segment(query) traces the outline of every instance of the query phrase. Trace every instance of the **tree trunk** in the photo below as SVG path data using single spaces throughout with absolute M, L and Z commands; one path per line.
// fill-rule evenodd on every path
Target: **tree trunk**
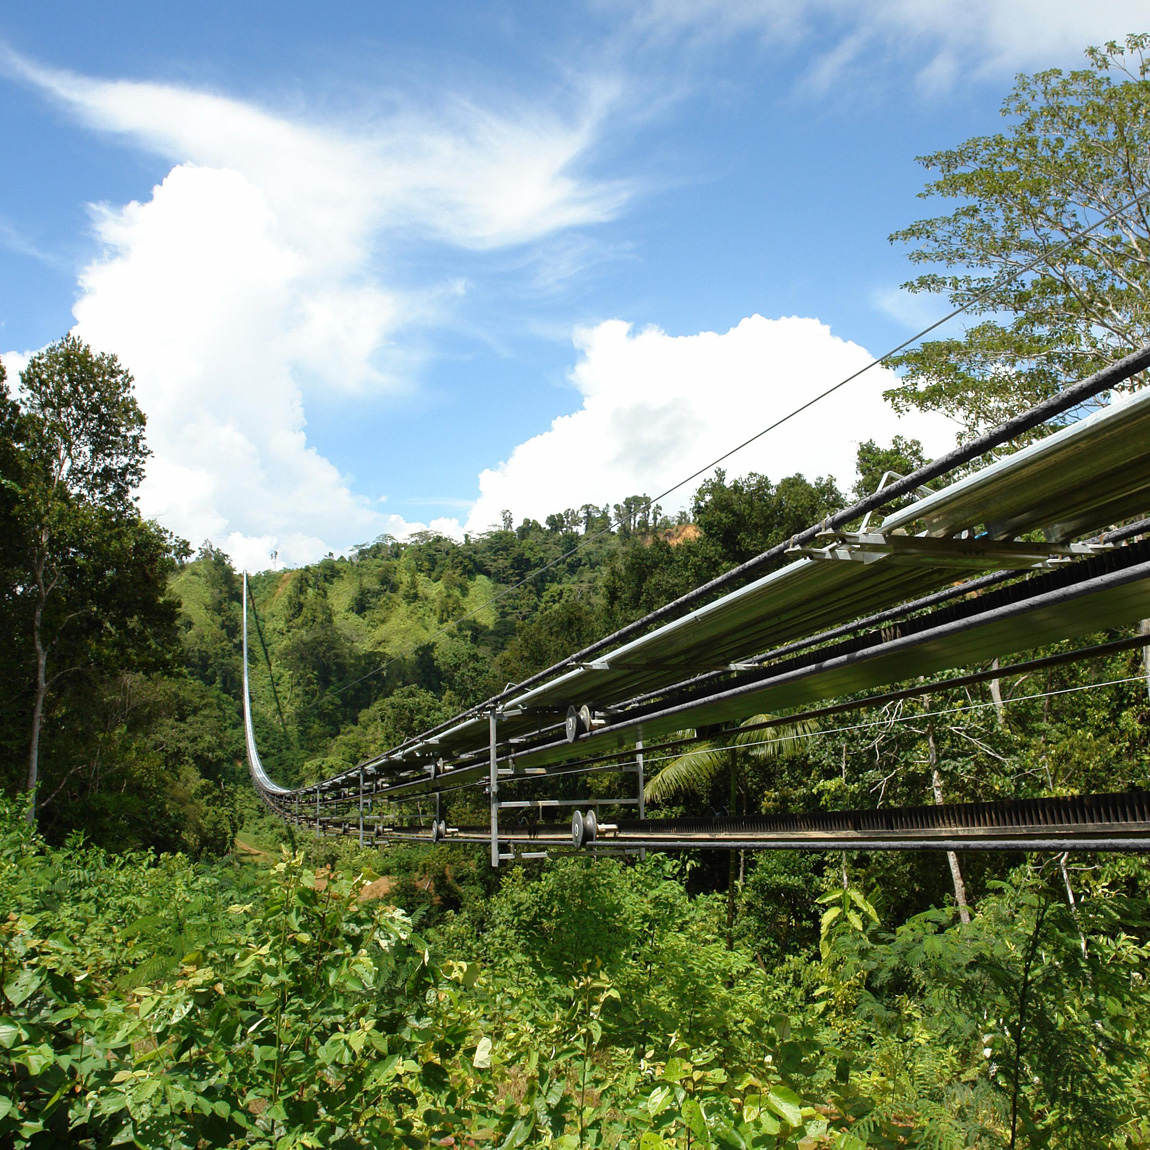
M 733 932 L 735 917 L 736 887 L 736 851 L 728 851 L 728 887 L 727 910 L 727 933 L 726 942 L 728 950 L 733 950 Z M 730 766 L 730 782 L 729 811 L 732 818 L 737 815 L 737 752 L 733 749 L 729 752 Z
M 1059 868 L 1066 892 L 1069 910 L 1074 921 L 1079 930 L 1081 951 L 1085 958 L 1087 953 L 1087 943 L 1080 921 L 1076 899 L 1070 877 L 1068 866 L 1068 852 L 1063 852 L 1059 857 Z M 1053 794 L 1054 788 L 1053 777 L 1043 749 L 1043 764 L 1048 782 L 1048 791 Z
M 1015 1150 L 1018 1120 L 1018 1104 L 1020 1092 L 1023 1048 L 1023 1040 L 1026 1029 L 1032 968 L 1038 951 L 1043 922 L 1047 909 L 1045 901 L 1040 908 L 1025 956 L 1021 974 L 1018 1003 L 1018 1016 L 1013 1036 L 1015 1048 L 1014 1052 L 1012 1080 L 1010 1150 Z
M 951 873 L 957 906 L 962 923 L 967 926 L 971 920 L 964 882 L 956 852 L 947 850 L 947 857 Z M 942 782 L 937 763 L 937 750 L 934 735 L 933 721 L 928 727 L 929 763 L 932 775 L 932 787 L 936 804 L 940 806 L 944 805 Z
M 30 826 L 36 824 L 36 801 L 35 792 L 39 779 L 39 752 L 44 706 L 47 693 L 47 649 L 44 644 L 42 631 L 43 613 L 47 595 L 44 582 L 45 557 L 42 551 L 37 558 L 35 573 L 38 596 L 33 615 L 33 641 L 36 658 L 36 680 L 29 751 L 26 791 L 30 796 L 25 816 Z
M 1001 682 L 997 677 L 989 681 L 990 692 L 998 724 L 1001 727 L 1005 727 L 1006 723 L 1005 709 L 1001 689 Z M 992 659 L 991 668 L 997 670 L 999 666 L 999 658 Z
M 1069 911 L 1079 931 L 1080 939 L 1080 948 L 1084 958 L 1087 956 L 1087 942 L 1082 928 L 1075 896 L 1071 882 L 1068 867 L 1068 852 L 1063 852 L 1059 858 L 1059 865 L 1067 896 Z
M 1150 697 L 1150 645 L 1142 648 L 1143 663 L 1147 686 L 1148 697 Z M 1143 635 L 1150 635 L 1150 619 L 1141 620 L 1140 627 L 1140 633 Z

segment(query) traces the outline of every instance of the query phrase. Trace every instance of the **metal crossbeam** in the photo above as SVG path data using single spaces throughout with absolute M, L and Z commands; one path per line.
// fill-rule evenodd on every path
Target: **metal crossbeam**
M 965 570 L 1021 570 L 1046 567 L 1110 549 L 1110 544 L 1057 544 L 995 540 L 985 537 L 940 538 L 931 536 L 875 533 L 820 532 L 818 539 L 831 541 L 818 546 L 802 546 L 789 549 L 787 555 L 804 556 L 821 561 L 842 561 L 869 564 L 879 562 L 901 563 L 938 568 L 955 568 Z
M 1150 543 L 1133 541 L 1147 521 L 1114 527 L 1150 509 L 1150 390 L 1135 395 L 934 492 L 922 486 L 1150 366 L 1150 347 L 1073 387 L 778 546 L 450 721 L 331 779 L 292 791 L 273 782 L 262 766 L 255 743 L 248 672 L 247 579 L 244 598 L 244 727 L 250 771 L 261 797 L 280 814 L 324 834 L 358 834 L 359 840 L 438 839 L 488 843 L 493 867 L 525 854 L 516 848 L 537 842 L 549 852 L 570 849 L 570 835 L 558 824 L 515 825 L 511 812 L 584 806 L 594 851 L 660 849 L 1148 849 L 1150 824 L 1144 814 L 1080 820 L 1064 805 L 1053 819 L 1023 808 L 989 804 L 1006 822 L 982 825 L 903 811 L 889 826 L 872 811 L 820 815 L 821 824 L 704 821 L 644 819 L 642 743 L 674 737 L 685 728 L 742 722 L 748 715 L 813 706 L 829 715 L 848 696 L 1150 617 Z M 637 771 L 640 795 L 617 800 L 500 799 L 501 784 L 595 770 Z M 490 822 L 486 828 L 446 828 L 442 799 L 463 787 L 488 790 Z M 394 802 L 434 797 L 432 828 L 401 825 L 413 815 L 379 815 L 371 809 L 376 798 Z M 596 810 L 637 805 L 641 819 L 608 824 L 596 838 Z M 869 529 L 870 513 L 906 495 L 915 500 Z M 957 571 L 995 571 L 955 586 Z M 620 754 L 635 754 L 634 768 L 612 762 Z

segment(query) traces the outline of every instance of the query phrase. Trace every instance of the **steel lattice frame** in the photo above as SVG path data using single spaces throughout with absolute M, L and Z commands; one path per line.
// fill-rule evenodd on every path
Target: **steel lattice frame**
M 1108 531 L 1150 509 L 1150 390 L 1139 392 L 935 491 L 924 487 L 1150 367 L 1149 347 L 1116 364 L 695 591 L 442 725 L 322 782 L 293 790 L 274 783 L 260 763 L 252 720 L 248 669 L 247 580 L 244 576 L 244 722 L 249 767 L 257 791 L 279 815 L 323 833 L 357 834 L 360 842 L 443 838 L 489 845 L 492 863 L 562 850 L 695 849 L 1150 850 L 1150 812 L 1139 795 L 882 811 L 834 812 L 792 819 L 645 820 L 641 794 L 645 745 L 693 726 L 736 723 L 754 713 L 790 711 L 1150 617 L 1150 542 L 1137 541 L 1148 521 Z M 639 779 L 638 795 L 606 800 L 505 800 L 500 784 L 619 767 L 622 756 Z M 465 787 L 487 791 L 490 815 L 487 827 L 447 827 L 441 798 Z M 500 812 L 578 804 L 571 824 L 500 825 Z M 415 826 L 394 807 L 395 802 L 432 800 L 431 826 Z M 601 821 L 598 812 L 638 805 L 640 819 Z M 872 526 L 872 513 L 909 494 L 915 500 Z M 815 709 L 817 715 L 859 705 L 848 701 Z M 932 687 L 904 688 L 903 697 Z M 1091 648 L 1059 659 L 1093 655 Z

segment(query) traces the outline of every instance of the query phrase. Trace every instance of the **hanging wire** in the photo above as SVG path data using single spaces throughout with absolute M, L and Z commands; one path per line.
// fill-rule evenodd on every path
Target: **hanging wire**
M 280 723 L 286 737 L 291 739 L 281 707 L 269 652 L 265 641 L 262 627 L 250 583 L 247 586 L 247 592 L 256 626 L 256 630 L 268 669 L 273 696 Z
M 897 345 L 777 419 L 767 426 L 642 504 L 640 509 L 647 512 L 654 505 L 860 377 L 872 369 L 882 364 L 946 323 L 988 299 L 995 293 L 1049 260 L 1052 254 L 1071 247 L 1093 232 L 1150 196 L 1150 188 L 1117 207 L 1105 216 L 1069 236 L 1002 278 L 996 280 L 963 303 Z M 561 563 L 612 531 L 611 519 L 606 526 L 583 537 L 576 544 L 514 583 L 502 588 L 486 600 L 430 634 L 423 642 L 429 643 L 452 630 L 465 620 L 475 617 L 505 597 Z M 333 691 L 339 694 L 384 671 L 412 652 L 408 651 L 393 657 Z

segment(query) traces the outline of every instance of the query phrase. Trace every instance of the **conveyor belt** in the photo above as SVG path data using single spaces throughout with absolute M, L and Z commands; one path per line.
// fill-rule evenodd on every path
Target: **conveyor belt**
M 658 849 L 921 850 L 1001 850 L 1150 851 L 1150 792 L 1132 792 L 956 804 L 752 816 L 650 820 L 612 820 L 581 848 L 614 847 Z M 564 823 L 502 824 L 499 841 L 509 844 L 574 850 L 571 825 Z M 395 826 L 374 817 L 366 830 L 372 839 L 431 841 L 432 831 Z M 459 827 L 446 841 L 487 844 L 491 838 L 487 827 Z M 320 829 L 329 834 L 357 834 L 356 824 L 344 819 L 320 818 Z M 300 818 L 301 825 L 316 825 Z
M 638 695 L 668 688 L 698 672 L 751 660 L 757 653 L 945 587 L 966 569 L 975 572 L 986 562 L 970 532 L 985 531 L 985 545 L 1039 529 L 1062 542 L 1150 508 L 1150 390 L 1125 399 L 935 493 L 886 518 L 882 525 L 882 544 L 850 543 L 863 562 L 843 561 L 842 533 L 829 532 L 827 558 L 803 558 L 581 666 L 511 698 L 505 705 L 500 738 L 515 739 L 539 733 L 555 723 L 570 703 L 605 709 Z M 381 770 L 482 750 L 487 737 L 487 718 L 476 716 L 370 761 Z M 906 537 L 907 553 L 898 554 L 899 533 L 925 522 L 925 537 Z M 1018 560 L 1018 571 L 1040 564 L 1033 557 Z M 1007 551 L 994 562 L 1010 569 Z
M 487 786 L 492 814 L 488 828 L 458 828 L 456 841 L 490 844 L 494 865 L 518 844 L 571 850 L 564 826 L 516 826 L 498 800 L 499 780 L 564 772 L 574 757 L 585 765 L 688 728 L 736 723 L 757 712 L 780 714 L 1150 617 L 1150 543 L 1132 541 L 1142 528 L 1106 530 L 1150 510 L 1150 390 L 1136 394 L 935 492 L 922 492 L 921 484 L 969 462 L 1150 365 L 1150 349 L 1144 349 L 954 452 L 848 509 L 653 615 L 579 654 L 491 700 L 492 714 L 469 712 L 328 780 L 292 792 L 271 781 L 260 763 L 252 727 L 244 617 L 244 718 L 249 764 L 258 791 L 278 812 L 307 825 L 349 833 L 346 810 L 356 805 L 355 834 L 426 840 L 428 832 L 383 823 L 371 803 L 434 796 L 438 836 L 442 795 L 460 787 Z M 1143 797 L 1093 796 L 1082 799 L 728 820 L 622 820 L 601 836 L 594 849 L 720 847 L 732 849 L 1146 849 L 1150 834 Z M 918 491 L 918 501 L 874 524 L 858 521 L 891 497 Z
M 512 744 L 500 750 L 497 762 L 517 773 L 543 769 L 576 756 L 613 753 L 641 739 L 648 742 L 688 727 L 733 722 L 755 713 L 778 712 L 920 676 L 1150 617 L 1150 545 L 1140 544 L 1007 588 L 917 619 L 907 635 L 878 634 L 757 673 L 751 681 L 665 706 L 652 705 L 624 714 L 571 743 L 560 734 L 533 744 Z M 378 793 L 400 797 L 482 780 L 490 770 L 484 753 L 474 761 L 436 771 L 418 770 L 377 783 Z
M 1150 366 L 1150 347 L 1146 347 L 1112 363 L 1079 383 L 1067 386 L 1028 410 L 907 475 L 829 517 L 826 522 L 801 531 L 790 543 L 803 547 L 817 540 L 824 529 L 842 530 L 905 496 L 921 497 L 924 485 L 981 460 L 1051 420 L 1063 418 L 1110 389 L 1124 384 Z M 594 661 L 634 636 L 648 633 L 654 624 L 673 625 L 690 608 L 712 601 L 721 592 L 729 592 L 768 572 L 788 548 L 778 544 L 630 624 L 530 677 L 519 685 L 511 685 L 493 699 L 406 742 L 380 758 L 381 763 L 401 758 L 408 750 L 462 722 L 481 717 L 492 709 L 506 709 L 510 699 L 538 685 L 548 683 L 569 669 Z M 1077 455 L 1077 479 L 1082 480 L 1081 457 L 1097 453 L 1061 439 L 1060 453 Z M 1134 490 L 1125 490 L 1123 498 L 1136 505 L 1137 485 Z M 984 468 L 980 474 L 994 481 L 993 468 Z M 1133 464 L 1135 473 L 1145 470 L 1145 461 Z M 1096 505 L 1092 515 L 1104 518 Z M 1068 500 L 1074 498 L 1074 490 L 1067 490 Z M 1117 404 L 1111 410 L 1122 411 Z M 1125 513 L 1113 519 L 1129 517 Z
M 884 519 L 883 531 L 904 529 L 921 520 L 930 536 L 950 536 L 967 529 L 983 530 L 993 539 L 1012 538 L 1040 528 L 1051 541 L 1064 541 L 1147 511 L 1146 493 L 1150 480 L 1150 389 L 1117 399 L 1104 409 L 1005 458 L 991 468 L 973 474 Z

